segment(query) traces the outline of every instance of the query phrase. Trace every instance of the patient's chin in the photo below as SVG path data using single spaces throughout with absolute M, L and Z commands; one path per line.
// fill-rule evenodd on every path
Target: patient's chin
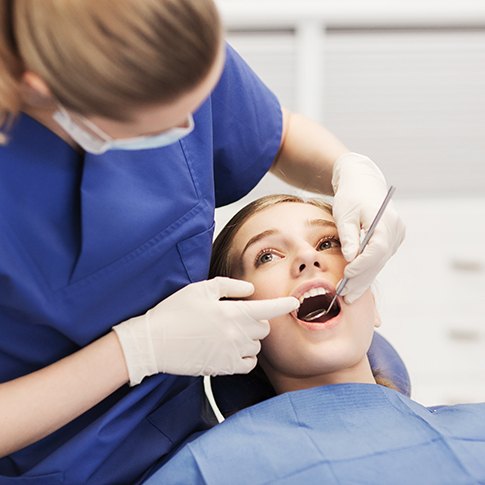
M 332 377 L 344 379 L 348 376 L 349 382 L 354 379 L 350 371 L 367 359 L 367 353 L 371 340 L 364 339 L 358 342 L 337 342 L 324 348 L 320 347 L 300 349 L 295 352 L 290 359 L 288 353 L 278 352 L 263 352 L 264 355 L 259 357 L 259 363 L 271 381 L 276 380 L 283 375 L 293 379 L 305 379 L 313 385 L 318 385 L 318 378 L 324 383 L 327 377 L 330 382 Z

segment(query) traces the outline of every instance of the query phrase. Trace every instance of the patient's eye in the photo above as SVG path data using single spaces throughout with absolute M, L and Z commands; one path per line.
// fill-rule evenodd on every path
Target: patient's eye
M 274 250 L 270 249 L 265 249 L 261 251 L 260 251 L 256 257 L 255 262 L 255 266 L 257 267 L 263 264 L 269 263 L 278 259 L 282 258 L 283 257 Z
M 325 236 L 324 238 L 320 239 L 320 240 L 317 245 L 317 249 L 318 251 L 322 251 L 330 249 L 340 248 L 341 246 L 340 239 L 336 236 Z

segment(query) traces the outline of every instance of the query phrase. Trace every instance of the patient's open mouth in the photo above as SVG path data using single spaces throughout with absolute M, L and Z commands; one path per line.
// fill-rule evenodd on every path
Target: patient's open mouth
M 318 310 L 326 310 L 330 304 L 331 301 L 335 295 L 335 293 L 327 292 L 322 289 L 321 294 L 310 296 L 305 296 L 297 312 L 297 318 L 307 322 L 306 317 L 311 313 Z M 313 323 L 323 323 L 335 317 L 339 314 L 341 309 L 337 299 L 329 312 L 315 320 L 312 320 Z

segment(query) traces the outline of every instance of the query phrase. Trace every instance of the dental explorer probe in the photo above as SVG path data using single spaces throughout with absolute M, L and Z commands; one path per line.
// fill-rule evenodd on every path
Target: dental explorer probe
M 377 224 L 382 217 L 383 213 L 396 189 L 394 185 L 390 187 L 384 200 L 360 245 L 357 255 L 358 256 L 362 253 L 374 231 Z M 327 309 L 314 310 L 306 315 L 302 320 L 309 321 L 313 321 L 327 314 L 330 310 L 348 282 L 348 278 L 346 277 L 341 280 L 336 289 L 336 293 Z

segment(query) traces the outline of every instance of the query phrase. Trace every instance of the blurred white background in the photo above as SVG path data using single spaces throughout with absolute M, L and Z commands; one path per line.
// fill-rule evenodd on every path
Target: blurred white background
M 228 40 L 279 97 L 283 105 L 319 121 L 336 134 L 351 150 L 368 155 L 383 169 L 389 183 L 397 186 L 395 203 L 407 225 L 407 240 L 379 276 L 379 296 L 383 325 L 380 330 L 396 348 L 406 363 L 411 376 L 414 398 L 425 405 L 460 402 L 485 401 L 485 15 L 485 3 L 480 0 L 448 1 L 358 0 L 217 0 L 226 26 Z M 244 200 L 216 211 L 217 230 L 246 202 L 266 193 L 282 192 L 303 193 L 268 175 Z

